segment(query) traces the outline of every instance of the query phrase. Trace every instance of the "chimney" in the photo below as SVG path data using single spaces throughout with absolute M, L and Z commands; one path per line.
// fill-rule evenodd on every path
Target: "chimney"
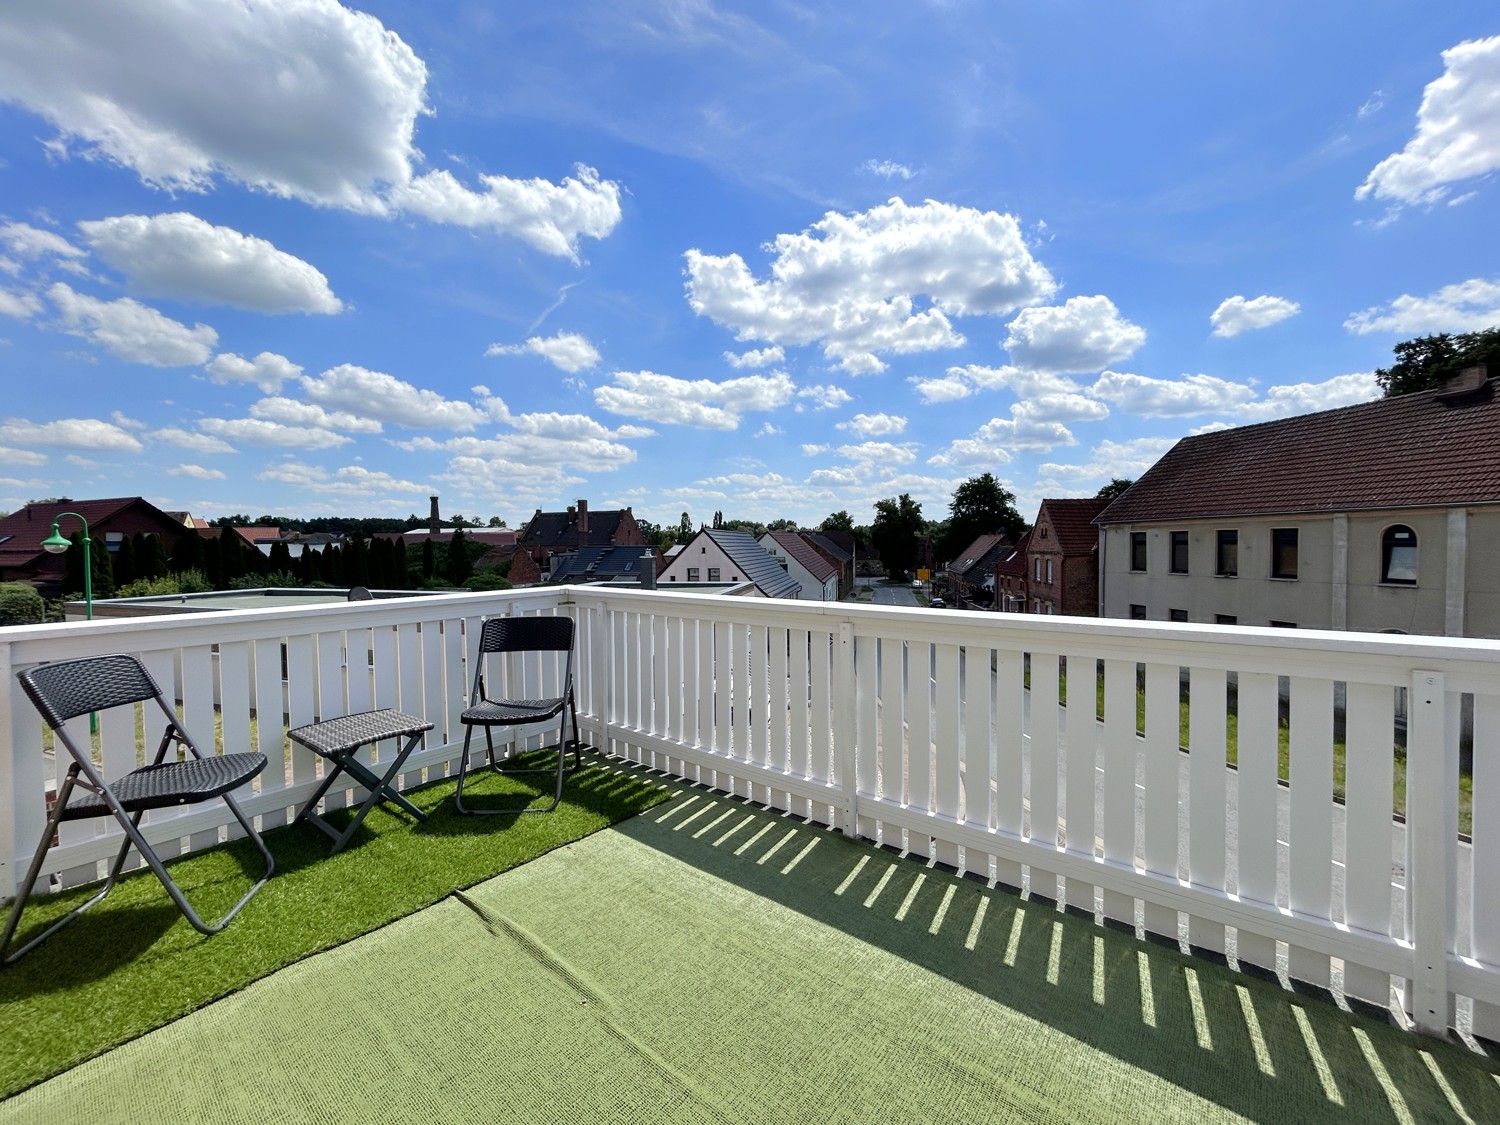
M 657 586 L 657 569 L 655 552 L 649 550 L 640 557 L 640 585 L 643 590 L 655 590 Z
M 579 547 L 588 546 L 588 505 L 586 499 L 578 499 L 577 504 L 578 536 Z
M 439 536 L 441 525 L 439 511 L 439 496 L 430 496 L 429 535 L 435 539 Z

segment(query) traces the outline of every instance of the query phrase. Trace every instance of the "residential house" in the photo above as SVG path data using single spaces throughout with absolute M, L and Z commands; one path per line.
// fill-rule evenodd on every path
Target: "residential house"
M 823 557 L 837 566 L 839 570 L 839 597 L 847 597 L 853 590 L 855 578 L 854 571 L 854 557 L 851 551 L 847 550 L 827 534 L 820 532 L 802 531 L 797 533 Z
M 553 556 L 550 582 L 555 584 L 568 583 L 626 583 L 653 588 L 662 559 L 655 548 L 636 546 L 591 546 Z
M 585 498 L 563 512 L 544 512 L 539 508 L 518 535 L 516 543 L 535 565 L 536 580 L 545 581 L 550 575 L 553 556 L 591 546 L 646 546 L 645 538 L 630 508 L 591 511 Z M 512 573 L 531 573 L 531 568 L 521 565 L 519 554 L 512 564 Z
M 1032 534 L 1028 530 L 1020 539 L 1017 544 L 1002 553 L 995 563 L 993 572 L 995 596 L 994 609 L 998 612 L 1025 613 L 1028 607 L 1027 552 Z
M 1482 368 L 1472 368 L 1443 388 L 1184 438 L 1099 516 L 1102 614 L 1110 617 L 1500 638 L 1500 395 Z
M 1002 554 L 1009 553 L 1011 545 L 1003 533 L 981 534 L 948 565 L 947 574 L 954 607 L 988 606 L 992 603 L 995 589 L 994 568 Z
M 82 530 L 81 522 L 64 514 L 73 512 L 87 522 L 92 536 L 103 541 L 110 552 L 117 551 L 123 539 L 138 532 L 157 535 L 169 555 L 181 535 L 194 533 L 179 520 L 139 497 L 120 498 L 85 500 L 64 499 L 53 502 L 30 504 L 0 519 L 0 581 L 29 583 L 48 596 L 60 595 L 66 572 L 65 556 L 44 551 L 40 543 L 51 535 L 53 521 L 58 519 L 60 532 L 67 537 Z
M 736 591 L 750 597 L 798 598 L 802 587 L 749 533 L 719 529 L 703 529 L 696 534 L 658 576 L 658 588 L 715 586 L 720 587 L 744 587 Z
M 796 531 L 777 531 L 763 533 L 757 541 L 800 585 L 798 597 L 803 600 L 834 601 L 839 600 L 840 570 L 834 563 L 820 553 Z
M 1033 613 L 1098 617 L 1098 533 L 1093 521 L 1109 504 L 1109 500 L 1089 498 L 1085 499 L 1043 499 L 1031 532 L 1027 552 L 1029 611 Z

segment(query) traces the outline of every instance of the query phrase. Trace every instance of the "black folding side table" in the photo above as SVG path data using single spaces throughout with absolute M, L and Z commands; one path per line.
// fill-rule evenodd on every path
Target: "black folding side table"
M 305 820 L 317 826 L 336 841 L 330 853 L 335 854 L 344 847 L 376 804 L 385 801 L 395 804 L 423 822 L 428 817 L 390 785 L 408 758 L 434 723 L 391 709 L 382 709 L 357 713 L 302 726 L 288 731 L 288 738 L 321 756 L 333 766 L 293 823 Z M 318 814 L 316 808 L 325 793 L 340 775 L 345 773 L 367 789 L 369 793 L 342 834 Z M 354 756 L 359 748 L 386 740 L 401 738 L 407 739 L 390 763 L 382 778 Z

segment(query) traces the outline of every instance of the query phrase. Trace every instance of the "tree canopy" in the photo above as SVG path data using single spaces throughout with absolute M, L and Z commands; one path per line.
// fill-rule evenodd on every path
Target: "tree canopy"
M 870 531 L 871 544 L 879 555 L 888 573 L 894 576 L 908 573 L 914 568 L 919 556 L 919 537 L 926 531 L 920 503 L 913 501 L 909 494 L 904 493 L 897 497 L 877 501 L 875 505 L 875 518 Z
M 1128 479 L 1116 477 L 1111 479 L 1109 483 L 1101 487 L 1096 494 L 1096 499 L 1103 499 L 1112 501 L 1116 499 L 1135 483 L 1133 479 Z
M 1375 377 L 1385 396 L 1389 397 L 1437 388 L 1447 379 L 1467 367 L 1489 365 L 1493 373 L 1500 373 L 1500 326 L 1479 331 L 1454 335 L 1438 334 L 1419 337 L 1396 344 L 1392 350 L 1397 360 L 1388 368 L 1375 370 Z
M 963 481 L 955 490 L 951 501 L 949 520 L 936 547 L 940 560 L 952 560 L 981 534 L 1003 533 L 1012 542 L 1016 542 L 1026 529 L 1026 523 L 1014 506 L 1015 498 L 990 472 Z

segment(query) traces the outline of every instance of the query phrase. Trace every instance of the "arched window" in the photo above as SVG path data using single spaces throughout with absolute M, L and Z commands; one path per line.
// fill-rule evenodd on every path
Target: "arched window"
M 1417 581 L 1417 562 L 1418 546 L 1416 534 L 1411 528 L 1404 525 L 1393 525 L 1384 532 L 1382 539 L 1382 582 L 1387 583 L 1415 585 Z

